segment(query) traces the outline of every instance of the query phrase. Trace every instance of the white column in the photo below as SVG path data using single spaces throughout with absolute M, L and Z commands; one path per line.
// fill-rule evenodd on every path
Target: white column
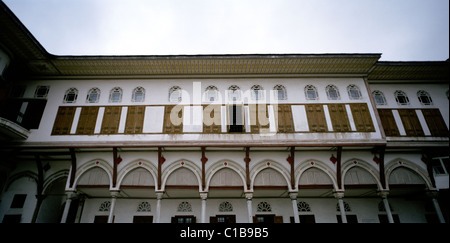
M 344 204 L 343 200 L 344 194 L 343 192 L 337 192 L 333 195 L 338 199 L 338 202 L 340 210 L 342 223 L 347 223 L 347 220 L 345 210 Z
M 289 193 L 290 199 L 291 197 L 292 204 L 294 215 L 294 222 L 296 223 L 300 223 L 298 210 L 297 203 L 297 199 L 298 193 L 294 192 L 290 192 L 292 193 Z
M 164 192 L 156 192 L 157 201 L 156 212 L 156 216 L 155 223 L 160 223 L 160 218 L 161 206 L 161 202 Z
M 61 223 L 66 223 L 67 221 L 68 214 L 72 200 L 72 199 L 76 197 L 76 193 L 71 191 L 70 192 L 66 192 L 66 195 L 67 197 L 65 206 L 61 220 Z
M 391 210 L 389 204 L 388 199 L 387 201 L 387 196 L 389 192 L 387 191 L 380 191 L 379 194 L 382 198 L 383 203 L 387 214 L 389 224 L 390 223 L 394 223 L 394 221 Z
M 436 191 L 430 191 L 429 193 L 428 191 L 428 196 L 431 197 L 433 204 L 434 207 L 440 223 L 445 223 L 445 220 L 441 210 L 439 204 L 437 200 L 437 196 L 438 192 Z
M 118 194 L 119 196 L 119 191 L 111 191 L 111 202 L 110 211 L 107 223 L 113 223 L 114 213 L 116 201 Z
M 206 220 L 206 207 L 207 193 L 200 193 L 200 196 L 202 200 L 201 215 L 201 223 L 207 223 Z
M 253 223 L 252 210 L 252 201 L 253 193 L 251 192 L 247 193 L 245 193 L 245 196 L 247 200 L 248 219 L 248 223 Z

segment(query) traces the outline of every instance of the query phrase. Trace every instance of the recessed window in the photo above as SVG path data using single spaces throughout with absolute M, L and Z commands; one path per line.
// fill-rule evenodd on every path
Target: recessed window
M 419 90 L 417 93 L 418 98 L 421 104 L 424 105 L 433 105 L 432 99 L 431 98 L 428 92 L 427 92 L 423 90 Z
M 89 90 L 86 100 L 87 103 L 98 103 L 100 96 L 100 90 L 97 88 L 93 88 Z
M 50 86 L 37 86 L 37 88 L 36 88 L 34 97 L 37 98 L 46 98 L 48 94 Z
M 228 88 L 228 97 L 230 101 L 240 101 L 241 99 L 241 91 L 238 85 L 233 85 Z
M 319 96 L 318 98 L 318 93 L 316 87 L 312 85 L 309 85 L 305 86 L 305 96 L 307 100 L 318 100 Z
M 340 94 L 338 88 L 334 85 L 329 85 L 327 86 L 326 87 L 326 91 L 328 99 L 329 100 L 340 100 Z
M 377 90 L 376 90 L 372 92 L 372 95 L 377 106 L 378 105 L 387 105 L 387 102 L 384 95 L 381 91 Z
M 394 94 L 396 101 L 399 105 L 409 105 L 410 103 L 409 104 L 409 99 L 405 92 L 401 91 L 402 90 L 398 90 L 394 92 Z
M 110 92 L 109 102 L 112 103 L 117 103 L 121 102 L 122 98 L 122 89 L 120 87 L 117 87 L 113 88 Z
M 348 94 L 350 99 L 353 100 L 358 100 L 362 98 L 362 96 L 360 90 L 356 85 L 352 84 L 347 87 Z
M 278 100 L 287 100 L 287 95 L 286 88 L 282 85 L 276 85 L 276 87 L 275 85 L 273 89 L 275 92 L 275 98 Z
M 137 87 L 133 90 L 132 97 L 132 102 L 143 102 L 145 99 L 145 89 L 142 87 Z
M 210 102 L 217 101 L 218 97 L 218 88 L 215 86 L 211 86 L 213 85 L 206 87 L 204 96 L 205 101 Z
M 169 102 L 181 102 L 182 100 L 182 89 L 178 86 L 174 86 L 169 89 Z
M 16 196 L 15 194 L 12 202 L 10 208 L 23 208 L 27 195 L 28 194 L 16 194 Z
M 251 98 L 254 100 L 262 100 L 264 97 L 263 91 L 264 91 L 262 87 L 259 85 L 253 85 L 251 88 Z
M 78 94 L 78 90 L 75 88 L 71 88 L 67 90 L 64 96 L 64 103 L 75 103 L 77 99 Z

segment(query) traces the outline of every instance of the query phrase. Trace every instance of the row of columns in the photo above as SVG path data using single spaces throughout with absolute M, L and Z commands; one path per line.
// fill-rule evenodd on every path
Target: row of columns
M 334 193 L 334 197 L 337 199 L 341 215 L 342 223 L 347 223 L 345 208 L 343 199 L 344 195 L 344 191 L 338 191 Z M 388 191 L 380 191 L 378 195 L 381 197 L 385 208 L 389 223 L 394 223 L 394 221 L 387 197 L 389 193 Z M 67 222 L 70 206 L 73 200 L 78 195 L 74 192 L 68 192 L 66 203 L 62 216 L 61 223 Z M 432 198 L 433 205 L 440 223 L 445 223 L 444 217 L 440 209 L 437 199 L 437 192 L 433 191 L 428 193 L 428 196 Z M 300 223 L 300 220 L 297 205 L 297 200 L 298 192 L 290 192 L 289 196 L 291 200 L 295 223 Z M 200 192 L 201 204 L 201 216 L 200 223 L 207 223 L 206 212 L 206 205 L 208 193 L 206 192 Z M 113 221 L 116 201 L 120 191 L 111 191 L 111 204 L 107 223 L 112 223 Z M 252 204 L 253 192 L 246 192 L 245 196 L 247 204 L 248 219 L 248 223 L 253 223 L 253 211 Z M 161 202 L 164 192 L 160 191 L 156 193 L 157 202 L 156 209 L 156 214 L 155 223 L 159 223 L 161 216 Z

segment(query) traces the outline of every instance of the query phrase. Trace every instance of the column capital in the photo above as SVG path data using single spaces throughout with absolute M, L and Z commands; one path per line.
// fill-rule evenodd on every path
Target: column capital
M 296 200 L 298 195 L 298 192 L 289 192 L 289 196 L 291 200 Z
M 430 198 L 437 198 L 439 193 L 437 190 L 428 190 L 427 192 L 426 190 L 426 195 Z
M 111 197 L 115 198 L 119 196 L 120 192 L 119 190 L 111 190 L 110 193 Z
M 245 194 L 245 198 L 248 200 L 252 200 L 253 196 L 253 192 L 246 192 Z
M 200 196 L 202 200 L 206 200 L 208 195 L 208 193 L 206 192 L 200 192 Z
M 380 190 L 379 192 L 378 190 L 378 195 L 382 198 L 384 199 L 387 198 L 388 194 L 389 196 L 389 191 L 387 190 Z
M 164 191 L 159 191 L 155 192 L 157 200 L 161 200 L 164 194 Z
M 65 194 L 66 192 L 67 199 L 71 199 L 72 200 L 78 198 L 79 195 L 78 194 L 76 191 L 66 191 Z
M 337 199 L 341 199 L 344 198 L 344 191 L 334 191 L 334 193 L 333 193 L 335 198 Z

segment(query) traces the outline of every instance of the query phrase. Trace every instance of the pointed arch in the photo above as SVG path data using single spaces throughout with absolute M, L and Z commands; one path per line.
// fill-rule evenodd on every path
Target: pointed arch
M 259 162 L 252 168 L 251 167 L 250 176 L 251 180 L 250 181 L 250 189 L 253 190 L 256 177 L 262 171 L 266 169 L 272 169 L 280 173 L 286 182 L 288 189 L 291 190 L 293 188 L 290 182 L 290 174 L 284 166 L 277 162 L 272 160 L 263 160 Z
M 117 186 L 119 189 L 122 185 L 124 179 L 131 173 L 135 170 L 140 168 L 144 169 L 150 173 L 152 177 L 155 187 L 156 189 L 157 187 L 157 169 L 152 162 L 142 159 L 137 159 L 129 163 L 122 169 L 120 171 L 118 174 L 118 181 Z
M 385 164 L 386 186 L 389 191 L 389 181 L 391 177 L 392 173 L 395 169 L 403 167 L 408 169 L 420 176 L 421 178 L 425 183 L 426 187 L 430 190 L 434 190 L 435 189 L 432 184 L 431 180 L 428 175 L 428 172 L 423 168 L 419 166 L 415 163 L 405 159 L 401 158 L 397 158 L 392 160 Z
M 206 173 L 206 191 L 208 191 L 211 183 L 212 178 L 213 178 L 216 173 L 223 169 L 229 169 L 235 172 L 240 177 L 242 181 L 243 189 L 246 190 L 246 189 L 245 168 L 244 168 L 237 163 L 233 161 L 229 160 L 220 160 L 212 164 L 208 169 Z
M 303 173 L 312 168 L 314 168 L 318 169 L 326 174 L 332 182 L 333 188 L 338 191 L 338 186 L 336 176 L 336 172 L 330 167 L 325 163 L 319 160 L 313 159 L 308 159 L 299 163 L 299 164 L 295 170 L 295 183 L 296 187 L 299 185 L 301 176 L 303 175 Z
M 372 176 L 376 183 L 379 190 L 383 190 L 383 188 L 379 177 L 379 173 L 377 169 L 372 165 L 365 161 L 359 159 L 353 158 L 348 160 L 342 164 L 342 176 L 341 181 L 343 189 L 345 188 L 345 178 L 349 170 L 355 167 L 358 167 L 363 169 L 368 172 Z
M 72 189 L 76 188 L 79 182 L 79 180 L 83 175 L 85 173 L 89 171 L 90 169 L 99 168 L 103 169 L 106 173 L 108 175 L 109 185 L 110 189 L 112 186 L 112 172 L 113 170 L 110 164 L 106 161 L 102 159 L 93 159 L 95 160 L 91 160 L 88 162 L 83 164 L 77 171 Z
M 45 179 L 43 185 L 43 193 L 45 194 L 48 188 L 55 182 L 63 179 L 67 180 L 67 179 L 69 175 L 69 171 L 68 169 L 64 169 L 64 170 L 59 171 L 52 174 Z
M 184 168 L 190 170 L 195 176 L 198 183 L 199 192 L 200 191 L 202 191 L 201 186 L 202 185 L 201 180 L 201 168 L 198 166 L 193 162 L 189 160 L 184 159 L 180 159 L 174 162 L 173 162 L 165 169 L 164 170 L 162 174 L 162 181 L 161 190 L 165 190 L 166 185 L 169 178 L 172 173 L 179 169 Z
M 16 181 L 24 177 L 30 178 L 36 185 L 37 187 L 37 183 L 38 177 L 37 173 L 27 170 L 28 171 L 23 171 L 10 176 L 5 184 L 6 184 L 4 191 L 7 191 L 12 184 Z

